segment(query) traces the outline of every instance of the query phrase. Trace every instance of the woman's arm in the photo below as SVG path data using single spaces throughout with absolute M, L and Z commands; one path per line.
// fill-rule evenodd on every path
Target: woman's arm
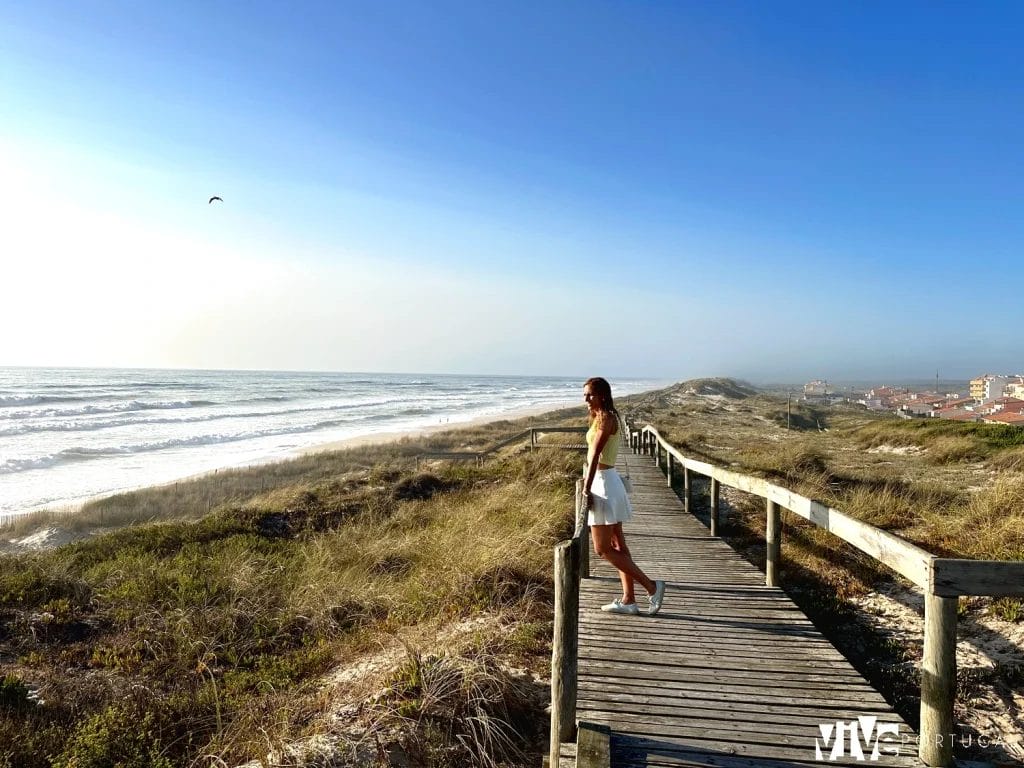
M 599 458 L 604 447 L 614 432 L 614 425 L 613 418 L 602 412 L 596 418 L 597 427 L 595 438 L 588 451 L 587 466 L 587 471 L 584 488 L 585 500 L 587 509 L 591 509 L 593 501 L 591 489 L 598 468 Z

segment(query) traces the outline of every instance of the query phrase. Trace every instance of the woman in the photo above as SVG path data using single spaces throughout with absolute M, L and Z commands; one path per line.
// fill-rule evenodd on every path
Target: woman
M 584 490 L 595 553 L 609 562 L 618 570 L 624 595 L 601 608 L 605 612 L 637 615 L 639 611 L 635 597 L 635 583 L 639 583 L 649 594 L 648 615 L 656 615 L 661 608 L 665 589 L 665 581 L 653 581 L 634 563 L 624 539 L 622 523 L 633 518 L 630 503 L 622 481 L 614 467 L 620 443 L 619 418 L 613 402 L 610 385 L 604 378 L 596 377 L 588 380 L 584 386 L 584 397 L 588 407 L 591 424 L 586 436 L 588 447 L 586 476 Z

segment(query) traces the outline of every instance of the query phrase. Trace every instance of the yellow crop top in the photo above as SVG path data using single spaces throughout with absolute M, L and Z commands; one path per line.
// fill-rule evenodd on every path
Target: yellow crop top
M 621 429 L 610 436 L 606 442 L 598 459 L 598 463 L 610 466 L 614 466 L 617 456 L 619 450 Z M 596 439 L 597 433 L 597 419 L 591 425 L 586 435 L 586 439 L 588 446 L 593 444 Z

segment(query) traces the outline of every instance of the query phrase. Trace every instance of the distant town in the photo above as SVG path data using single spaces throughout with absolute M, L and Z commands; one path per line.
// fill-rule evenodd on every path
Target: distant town
M 858 403 L 872 410 L 891 411 L 904 418 L 939 418 L 953 420 L 1002 424 L 1024 427 L 1024 375 L 1006 375 L 986 374 L 970 380 L 968 390 L 958 392 L 916 391 L 903 387 L 881 386 L 862 392 L 844 391 L 821 379 L 809 382 L 803 385 L 803 397 L 805 401 L 825 403 Z

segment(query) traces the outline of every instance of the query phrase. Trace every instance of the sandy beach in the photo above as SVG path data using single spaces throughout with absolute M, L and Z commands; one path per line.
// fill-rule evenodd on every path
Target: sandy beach
M 499 421 L 510 421 L 537 416 L 579 405 L 581 417 L 585 415 L 585 408 L 576 400 L 568 400 L 562 403 L 551 403 L 540 406 L 512 410 L 499 414 L 491 414 L 464 421 L 446 422 L 414 429 L 364 434 L 341 440 L 314 445 L 299 451 L 293 455 L 307 455 L 368 445 L 384 444 L 406 438 L 424 437 L 437 432 L 479 426 Z M 280 456 L 268 458 L 268 461 L 281 460 Z
M 28 515 L 45 510 L 61 516 L 70 516 L 81 510 L 84 505 L 113 495 L 150 488 L 162 488 L 213 475 L 222 471 L 258 466 L 315 454 L 364 446 L 385 444 L 407 438 L 419 438 L 438 432 L 473 427 L 500 421 L 524 419 L 576 406 L 580 407 L 581 417 L 585 413 L 584 408 L 575 399 L 531 407 L 521 408 L 459 421 L 448 421 L 414 429 L 376 432 L 358 435 L 343 439 L 312 445 L 289 453 L 268 455 L 256 461 L 238 465 L 227 465 L 202 472 L 185 475 L 162 483 L 142 485 L 82 498 L 71 503 L 28 510 L 17 515 L 7 515 L 0 518 L 0 525 L 12 522 L 22 515 Z M 43 546 L 52 546 L 54 542 L 46 541 Z

